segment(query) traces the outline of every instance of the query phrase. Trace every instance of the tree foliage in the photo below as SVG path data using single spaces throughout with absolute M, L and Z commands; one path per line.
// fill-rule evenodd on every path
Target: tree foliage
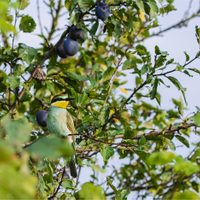
M 104 21 L 97 19 L 94 9 L 99 1 L 84 0 L 44 1 L 49 10 L 52 23 L 51 29 L 44 32 L 44 28 L 41 23 L 36 24 L 35 20 L 30 16 L 21 13 L 29 4 L 29 0 L 19 0 L 15 2 L 8 0 L 1 0 L 0 5 L 0 27 L 2 42 L 0 49 L 0 116 L 1 122 L 0 127 L 0 198 L 35 198 L 40 199 L 58 197 L 62 199 L 68 198 L 85 199 L 105 199 L 110 196 L 119 199 L 127 199 L 128 194 L 135 194 L 136 197 L 145 198 L 152 195 L 156 198 L 177 199 L 187 198 L 194 199 L 199 199 L 199 185 L 200 167 L 199 162 L 200 144 L 196 143 L 188 156 L 184 157 L 175 153 L 176 147 L 174 140 L 179 140 L 186 148 L 190 148 L 189 138 L 192 131 L 199 135 L 198 126 L 200 122 L 200 108 L 197 107 L 197 113 L 189 118 L 184 116 L 184 106 L 187 102 L 185 95 L 186 88 L 183 87 L 174 72 L 183 73 L 187 76 L 195 73 L 200 74 L 199 69 L 188 66 L 199 57 L 199 52 L 192 60 L 185 51 L 185 63 L 181 64 L 170 58 L 168 53 L 156 44 L 153 56 L 141 42 L 176 27 L 184 26 L 189 20 L 199 15 L 199 11 L 173 26 L 153 34 L 152 29 L 159 26 L 158 15 L 164 16 L 175 9 L 173 0 L 131 0 L 121 1 L 107 0 L 106 3 L 110 6 L 111 12 L 109 18 Z M 42 109 L 48 110 L 52 97 L 65 92 L 75 99 L 67 109 L 73 117 L 76 130 L 76 159 L 79 176 L 73 180 L 68 174 L 67 161 L 75 152 L 65 139 L 52 134 L 47 135 L 47 128 L 38 127 L 35 117 L 37 112 Z M 60 59 L 56 51 L 58 47 L 67 36 L 72 26 L 68 26 L 59 37 L 56 44 L 52 44 L 52 40 L 59 30 L 58 21 L 63 10 L 67 11 L 65 18 L 73 24 L 84 31 L 84 38 L 79 41 L 79 52 L 75 56 L 64 59 Z M 165 85 L 170 93 L 170 87 L 166 83 L 168 79 L 180 92 L 184 100 L 171 98 L 174 106 L 168 110 L 161 107 L 161 96 L 158 92 L 159 85 Z M 37 49 L 23 43 L 15 43 L 15 37 L 21 33 L 34 34 L 36 26 L 40 26 L 41 32 L 38 36 L 44 40 L 39 44 Z M 91 176 L 84 178 L 85 182 L 79 182 L 81 171 L 86 165 L 92 171 Z M 121 81 L 128 73 L 132 74 L 132 88 L 125 88 L 127 81 Z M 115 156 L 127 164 L 109 165 L 110 159 Z M 107 169 L 112 171 L 110 175 L 106 177 L 104 183 L 100 183 L 98 173 L 103 178 Z M 196 25 L 196 37 L 199 44 L 200 28 Z M 100 155 L 103 160 L 103 167 L 99 166 L 98 159 Z M 156 100 L 157 106 L 152 105 L 151 100 Z

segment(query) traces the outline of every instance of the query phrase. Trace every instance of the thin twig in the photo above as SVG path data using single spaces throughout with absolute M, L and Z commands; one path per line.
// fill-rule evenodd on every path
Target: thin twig
M 187 22 L 192 19 L 196 17 L 199 17 L 200 10 L 197 11 L 197 12 L 186 19 L 182 20 L 175 24 L 165 29 L 161 30 L 156 33 L 151 34 L 148 38 L 143 38 L 139 40 L 138 40 L 134 43 L 139 43 L 143 41 L 152 37 L 161 35 L 161 34 L 166 32 L 172 29 L 177 28 L 181 28 L 181 27 L 186 25 L 186 21 Z
M 56 189 L 53 195 L 49 197 L 48 198 L 48 199 L 52 199 L 52 198 L 56 197 L 57 194 L 60 188 L 63 181 L 64 176 L 65 172 L 65 165 L 63 168 L 61 180 L 60 181 L 57 188 Z
M 38 15 L 38 19 L 40 30 L 42 35 L 44 35 L 43 32 L 41 20 L 40 15 L 39 1 L 40 0 L 37 0 L 37 10 L 38 14 L 37 17 Z

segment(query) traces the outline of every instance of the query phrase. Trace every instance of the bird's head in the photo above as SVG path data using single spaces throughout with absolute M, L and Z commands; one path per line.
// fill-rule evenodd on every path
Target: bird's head
M 51 105 L 56 107 L 63 108 L 65 109 L 67 106 L 70 100 L 74 100 L 74 98 L 67 97 L 69 96 L 66 94 L 60 94 L 55 96 L 54 96 L 51 102 Z

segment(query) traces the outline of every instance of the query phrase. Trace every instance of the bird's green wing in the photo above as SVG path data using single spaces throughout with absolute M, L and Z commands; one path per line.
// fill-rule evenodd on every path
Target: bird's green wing
M 67 122 L 67 126 L 71 133 L 73 134 L 75 133 L 75 129 L 73 120 L 69 112 L 66 110 Z M 74 156 L 72 156 L 70 161 L 69 164 L 71 176 L 75 178 L 77 177 L 77 171 L 76 169 Z M 72 136 L 72 138 L 74 142 L 73 141 L 72 145 L 75 150 L 74 143 L 75 145 L 75 136 Z
M 67 120 L 67 126 L 71 133 L 74 134 L 75 133 L 75 129 L 73 120 L 69 112 L 66 110 Z M 75 136 L 72 136 L 73 141 L 75 141 Z

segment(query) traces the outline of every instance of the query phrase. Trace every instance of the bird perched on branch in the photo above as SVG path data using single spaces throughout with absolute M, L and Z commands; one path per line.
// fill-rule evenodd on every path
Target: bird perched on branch
M 58 136 L 63 136 L 67 137 L 69 144 L 70 142 L 74 148 L 75 139 L 75 136 L 68 136 L 69 134 L 73 134 L 75 133 L 75 129 L 73 120 L 71 116 L 67 110 L 66 109 L 67 106 L 70 100 L 74 100 L 74 98 L 67 97 L 69 96 L 65 94 L 60 94 L 62 95 L 57 95 L 52 99 L 51 104 L 49 109 L 47 119 L 46 117 L 46 122 L 49 134 L 50 133 L 54 133 L 60 135 Z M 69 164 L 71 176 L 75 178 L 77 175 L 76 167 L 75 165 L 75 161 L 74 157 L 72 157 Z

